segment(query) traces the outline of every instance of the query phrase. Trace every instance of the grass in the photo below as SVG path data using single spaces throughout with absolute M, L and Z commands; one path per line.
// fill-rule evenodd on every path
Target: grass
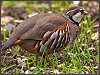
M 12 58 L 15 59 L 19 57 L 23 58 L 21 59 L 26 59 L 24 65 L 19 68 L 17 65 L 13 64 L 8 65 L 1 67 L 1 73 L 5 73 L 12 69 L 14 69 L 14 74 L 18 74 L 25 73 L 28 69 L 29 73 L 36 74 L 42 74 L 40 73 L 46 74 L 44 73 L 49 74 L 47 73 L 56 74 L 62 73 L 65 74 L 83 74 L 87 73 L 94 74 L 98 73 L 94 67 L 95 67 L 94 61 L 96 63 L 96 67 L 99 62 L 98 52 L 99 48 L 98 50 L 99 45 L 97 41 L 92 39 L 93 31 L 93 25 L 95 21 L 95 19 L 93 19 L 90 17 L 87 18 L 86 16 L 83 18 L 82 27 L 80 32 L 80 36 L 74 41 L 72 46 L 70 47 L 69 45 L 68 47 L 64 49 L 62 53 L 58 52 L 60 53 L 54 53 L 53 55 L 49 55 L 49 59 L 53 64 L 57 64 L 60 68 L 61 69 L 55 69 L 53 65 L 49 65 L 49 64 L 45 59 L 42 65 L 42 57 L 40 57 L 37 67 L 35 64 L 36 56 L 34 55 L 27 56 L 21 57 L 20 53 L 20 49 L 17 45 L 17 47 L 13 47 L 11 52 L 9 49 L 8 52 L 9 50 L 12 54 L 13 52 Z M 54 0 L 52 6 L 54 7 L 51 10 L 51 12 L 55 12 L 59 14 L 63 13 L 62 12 L 70 7 L 74 5 L 70 4 L 69 4 L 66 2 L 62 2 L 60 1 L 54 2 Z M 31 13 L 32 11 L 32 4 L 30 3 L 26 4 L 28 5 L 24 5 L 27 7 L 27 11 Z M 40 13 L 44 13 L 46 12 L 48 8 L 43 7 L 45 8 L 39 8 L 41 9 L 37 11 Z M 4 38 L 3 42 L 5 42 L 7 37 L 6 35 L 7 31 L 3 30 L 2 29 L 3 36 L 4 34 Z M 1 63 L 7 62 L 6 61 L 7 55 L 8 53 L 6 52 L 4 56 L 3 62 L 2 60 Z M 11 5 L 10 2 L 8 2 L 9 4 L 7 5 L 11 6 L 15 6 L 16 1 L 15 3 L 11 2 Z M 91 48 L 95 48 L 96 50 L 96 52 L 94 52 L 91 50 L 88 49 Z M 38 6 L 40 5 L 37 1 L 37 4 L 34 4 Z M 5 6 L 3 5 L 7 2 L 3 2 L 2 6 Z M 35 6 L 33 4 L 33 6 L 35 10 Z M 63 4 L 66 4 L 66 6 L 65 8 L 65 5 Z M 87 19 L 87 23 L 85 20 Z M 94 41 L 94 43 L 91 42 Z M 32 66 L 29 65 L 33 64 L 32 65 Z M 49 9 L 48 11 L 50 11 Z M 94 44 L 95 42 L 95 46 Z M 66 7 L 69 7 L 67 8 Z

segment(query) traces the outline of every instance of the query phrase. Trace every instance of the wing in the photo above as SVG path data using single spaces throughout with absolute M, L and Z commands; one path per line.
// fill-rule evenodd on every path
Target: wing
M 8 40 L 7 40 L 2 48 L 2 50 L 5 50 L 10 47 L 14 45 L 15 45 L 16 40 L 18 42 L 20 41 L 18 41 L 21 36 L 28 31 L 30 31 L 33 27 L 34 29 L 34 25 L 35 26 L 37 21 L 42 18 L 47 16 L 51 16 L 53 14 L 39 14 L 37 15 L 36 15 L 32 17 L 25 20 L 23 20 L 25 21 L 21 23 L 15 28 L 14 29 L 11 35 L 10 35 Z M 38 24 L 37 23 L 37 25 L 38 25 Z M 17 42 L 17 44 L 18 44 L 18 43 Z
M 35 27 L 31 29 L 25 33 L 20 37 L 20 40 L 31 39 L 38 40 L 42 40 L 42 38 L 43 34 L 49 31 L 52 31 L 61 26 L 63 26 L 66 21 L 66 19 L 62 16 L 57 15 L 53 14 L 51 16 L 47 16 L 42 18 L 37 21 L 35 26 L 33 26 Z
M 48 23 L 42 26 L 37 26 L 27 32 L 20 37 L 20 40 L 31 39 L 38 40 L 42 40 L 43 35 L 47 32 L 50 31 L 51 32 L 59 27 L 59 25 L 57 25 L 50 23 Z
M 20 43 L 19 40 L 21 41 L 22 40 L 28 39 L 41 40 L 44 33 L 48 31 L 52 31 L 56 28 L 63 25 L 66 21 L 66 19 L 62 16 L 60 16 L 56 14 L 40 14 L 35 16 L 34 16 L 28 19 L 27 19 L 16 27 L 12 33 L 9 38 L 9 40 L 7 40 L 7 41 L 3 47 L 2 50 L 4 50 L 16 44 L 19 44 Z M 16 43 L 17 42 L 19 43 Z
M 23 21 L 25 22 L 20 23 L 14 30 L 10 36 L 11 37 L 15 37 L 13 38 L 18 37 L 19 37 L 26 32 L 33 28 L 35 28 L 33 27 L 37 24 L 36 23 L 38 20 L 39 19 L 46 16 L 50 16 L 52 14 L 40 14 L 36 15 L 25 20 Z

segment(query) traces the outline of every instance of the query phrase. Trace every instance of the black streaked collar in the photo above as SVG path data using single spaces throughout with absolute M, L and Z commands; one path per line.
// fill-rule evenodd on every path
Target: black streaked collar
M 78 26 L 79 26 L 79 23 L 73 20 L 72 17 L 69 17 L 72 22 Z
M 79 23 L 73 20 L 72 17 L 70 17 L 64 13 L 63 16 L 71 21 L 72 23 L 77 25 L 78 27 L 79 25 Z

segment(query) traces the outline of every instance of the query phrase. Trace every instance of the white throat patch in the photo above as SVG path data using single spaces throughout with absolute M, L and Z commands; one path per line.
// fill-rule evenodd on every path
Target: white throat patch
M 78 13 L 71 18 L 74 20 L 74 21 L 79 23 L 81 21 L 83 14 L 82 16 L 81 12 Z

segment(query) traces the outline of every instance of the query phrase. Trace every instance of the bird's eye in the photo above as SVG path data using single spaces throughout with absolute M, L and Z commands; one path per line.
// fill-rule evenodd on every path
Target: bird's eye
M 82 14 L 84 10 L 80 10 L 80 11 Z
M 79 11 L 78 9 L 74 11 L 76 11 L 77 14 Z

